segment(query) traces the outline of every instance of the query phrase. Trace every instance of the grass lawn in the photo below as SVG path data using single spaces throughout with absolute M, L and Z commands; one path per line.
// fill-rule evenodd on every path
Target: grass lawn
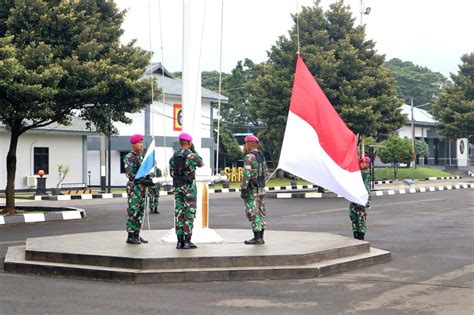
M 399 168 L 397 172 L 397 179 L 401 180 L 406 179 L 413 179 L 424 180 L 429 177 L 443 177 L 452 176 L 452 174 L 434 168 L 420 167 L 415 168 L 417 169 L 411 168 Z M 393 168 L 375 168 L 375 180 L 394 179 L 394 175 Z

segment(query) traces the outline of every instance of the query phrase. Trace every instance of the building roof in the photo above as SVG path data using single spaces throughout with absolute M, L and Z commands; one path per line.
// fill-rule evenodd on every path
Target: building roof
M 417 124 L 426 124 L 433 125 L 437 122 L 431 114 L 425 110 L 418 108 L 414 107 L 413 110 L 413 115 L 414 123 Z M 402 114 L 403 114 L 407 115 L 408 121 L 409 124 L 411 121 L 411 106 L 406 104 L 401 105 Z
M 164 93 L 168 95 L 172 95 L 182 97 L 182 80 L 176 78 L 159 63 L 152 63 L 147 69 L 144 76 L 145 78 L 152 75 L 156 78 L 156 82 L 158 86 L 162 89 Z M 217 102 L 220 98 L 221 102 L 228 103 L 228 98 L 205 88 L 201 88 L 201 97 L 208 100 Z
M 53 123 L 47 126 L 33 129 L 27 132 L 33 132 L 40 133 L 44 132 L 53 133 L 65 133 L 88 134 L 97 134 L 98 132 L 93 127 L 91 131 L 86 126 L 86 122 L 82 119 L 78 117 L 73 116 L 71 119 L 71 124 L 67 126 L 62 125 L 55 123 Z M 5 130 L 5 126 L 2 124 L 0 124 L 0 130 Z

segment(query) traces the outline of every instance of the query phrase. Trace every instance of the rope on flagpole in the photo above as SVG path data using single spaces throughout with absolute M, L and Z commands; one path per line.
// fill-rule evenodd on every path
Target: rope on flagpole
M 299 9 L 298 0 L 296 0 L 296 22 L 297 40 L 297 54 L 300 55 L 300 38 L 299 21 Z
M 223 24 L 224 4 L 224 0 L 222 0 L 221 3 L 221 23 L 220 46 L 219 76 L 218 97 L 218 108 L 217 115 L 218 113 L 217 130 L 217 137 L 216 158 L 215 175 L 219 174 L 218 173 L 219 161 L 219 156 L 220 134 L 220 123 L 221 117 L 220 113 L 221 109 L 221 103 L 222 81 L 222 54 L 223 48 L 222 50 L 223 36 Z

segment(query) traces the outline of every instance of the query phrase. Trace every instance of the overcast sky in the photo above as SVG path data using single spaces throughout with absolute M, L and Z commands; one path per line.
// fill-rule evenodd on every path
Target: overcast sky
M 461 55 L 474 51 L 474 19 L 471 15 L 474 11 L 474 0 L 364 0 L 365 7 L 371 7 L 371 14 L 363 16 L 363 22 L 366 26 L 367 38 L 375 40 L 377 52 L 386 55 L 386 60 L 396 57 L 441 73 L 446 76 L 451 72 L 457 73 Z M 267 60 L 267 52 L 276 41 L 280 35 L 287 35 L 293 24 L 290 14 L 297 12 L 297 6 L 313 6 L 313 0 L 224 0 L 224 14 L 222 71 L 230 73 L 238 61 L 248 57 L 257 63 Z M 119 8 L 128 10 L 123 27 L 125 31 L 122 41 L 126 43 L 133 39 L 137 39 L 137 45 L 145 49 L 150 50 L 150 28 L 151 30 L 151 47 L 154 52 L 153 62 L 163 60 L 166 68 L 173 72 L 182 70 L 182 0 L 115 0 Z M 219 63 L 221 0 L 198 0 L 206 2 L 202 63 L 202 71 L 219 70 Z M 345 3 L 350 5 L 357 23 L 360 23 L 360 0 L 346 0 Z M 335 0 L 321 0 L 322 5 L 325 9 Z M 149 25 L 149 12 L 151 12 L 151 29 Z

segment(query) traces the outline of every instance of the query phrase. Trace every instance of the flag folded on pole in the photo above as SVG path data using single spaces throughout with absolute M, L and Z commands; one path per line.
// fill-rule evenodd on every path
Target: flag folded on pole
M 350 201 L 365 205 L 368 199 L 368 193 L 364 185 L 359 167 L 357 149 L 357 136 L 349 129 L 333 107 L 304 63 L 303 59 L 298 56 L 288 118 L 278 167 L 315 184 L 327 188 Z
M 134 179 L 138 179 L 146 176 L 151 173 L 155 170 L 155 140 L 153 139 L 148 148 L 141 164 L 137 173 Z

